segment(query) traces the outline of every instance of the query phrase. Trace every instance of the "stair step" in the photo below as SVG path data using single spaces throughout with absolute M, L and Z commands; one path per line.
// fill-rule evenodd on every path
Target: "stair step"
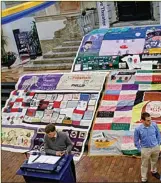
M 60 64 L 62 63 L 56 64 L 44 64 L 46 65 L 40 64 L 31 64 L 33 63 L 26 65 L 24 67 L 24 71 L 33 71 L 48 70 L 68 70 L 70 71 L 72 67 L 72 63 L 66 63 Z
M 76 56 L 76 52 L 75 51 L 73 52 L 55 52 L 51 51 L 43 55 L 43 58 L 56 58 L 69 57 L 75 57 Z
M 8 95 L 15 89 L 3 89 L 2 87 L 1 91 L 1 95 L 4 95 L 2 96 L 7 95 Z
M 67 41 L 63 42 L 62 46 L 80 46 L 81 42 L 81 40 L 79 41 Z
M 83 36 L 78 36 L 73 38 L 69 37 L 64 38 L 64 41 L 78 41 L 82 40 Z
M 79 47 L 80 46 L 66 46 L 62 47 L 64 46 L 58 46 L 60 47 L 53 48 L 53 50 L 51 51 L 56 52 L 70 52 L 74 51 L 77 52 Z
M 1 97 L 1 101 L 4 105 L 7 100 L 8 100 L 9 96 L 3 96 Z
M 16 83 L 17 82 L 2 82 L 1 84 L 1 88 L 4 89 L 11 89 L 11 87 L 14 91 Z
M 38 58 L 37 59 L 32 61 L 34 65 L 40 64 L 44 64 L 42 65 L 47 64 L 61 64 L 68 63 L 72 64 L 74 60 L 75 57 L 60 58 L 43 58 L 43 56 Z

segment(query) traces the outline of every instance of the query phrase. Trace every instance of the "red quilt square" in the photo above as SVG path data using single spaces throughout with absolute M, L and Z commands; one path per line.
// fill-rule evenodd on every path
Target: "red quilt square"
M 60 106 L 61 102 L 59 101 L 55 101 L 53 105 L 54 108 L 60 108 Z
M 80 125 L 80 121 L 72 121 L 72 124 L 78 126 Z
M 27 111 L 26 115 L 29 116 L 35 116 L 36 112 L 36 109 L 27 109 Z
M 18 94 L 17 90 L 14 90 L 12 94 L 13 95 L 18 95 Z
M 14 104 L 14 102 L 9 102 L 9 106 L 12 107 Z
M 19 112 L 19 108 L 11 108 L 11 112 Z
M 111 123 L 105 123 L 107 124 L 101 123 L 97 124 L 94 124 L 94 126 L 93 130 L 110 130 L 111 128 Z
M 117 101 L 119 97 L 119 95 L 104 95 L 103 98 L 103 100 L 108 100 Z
M 74 109 L 73 113 L 80 114 L 82 114 L 82 116 L 85 112 L 86 111 Z
M 46 109 L 48 107 L 49 101 L 42 101 L 39 105 L 39 109 Z
M 17 102 L 23 102 L 23 98 L 18 98 L 14 101 Z
M 161 81 L 161 75 L 153 75 L 152 78 L 152 82 L 160 83 Z
M 34 96 L 35 94 L 35 92 L 30 92 L 29 96 Z
M 26 103 L 24 102 L 22 102 L 22 106 L 25 107 L 26 105 Z

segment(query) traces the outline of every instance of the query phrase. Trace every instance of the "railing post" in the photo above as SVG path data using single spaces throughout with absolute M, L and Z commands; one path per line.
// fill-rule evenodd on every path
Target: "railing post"
M 82 15 L 79 16 L 77 20 L 80 27 L 80 29 L 84 36 L 85 33 L 86 34 L 92 30 L 93 30 L 94 26 L 95 26 L 95 22 L 94 11 L 92 10 L 88 11 L 86 11 L 86 15 L 82 16 Z
M 91 10 L 91 15 L 90 13 L 91 17 L 92 29 L 94 28 L 95 24 L 94 14 L 94 10 Z

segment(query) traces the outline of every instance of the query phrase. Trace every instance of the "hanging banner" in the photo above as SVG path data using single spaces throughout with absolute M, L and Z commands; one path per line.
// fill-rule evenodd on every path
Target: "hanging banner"
M 101 2 L 97 2 L 98 15 L 99 19 L 99 28 L 109 28 L 109 22 L 108 9 L 107 2 L 105 1 L 99 1 Z

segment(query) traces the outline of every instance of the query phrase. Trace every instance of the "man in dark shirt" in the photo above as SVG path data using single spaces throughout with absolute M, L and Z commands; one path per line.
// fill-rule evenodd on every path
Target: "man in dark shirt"
M 50 124 L 46 126 L 45 131 L 46 134 L 44 138 L 45 144 L 45 146 L 44 146 L 46 154 L 59 156 L 63 156 L 62 155 L 71 153 L 72 147 L 73 147 L 73 143 L 72 142 L 68 136 L 65 132 L 60 132 L 56 131 L 55 125 L 54 124 Z
M 65 154 L 70 154 L 73 146 L 73 144 L 68 135 L 64 132 L 60 132 L 56 131 L 55 125 L 53 124 L 48 124 L 45 129 L 45 132 L 46 134 L 44 138 L 44 146 L 45 152 L 47 155 L 51 155 L 62 156 Z M 75 180 L 76 180 L 76 176 L 75 169 L 74 161 L 72 159 L 71 166 Z

